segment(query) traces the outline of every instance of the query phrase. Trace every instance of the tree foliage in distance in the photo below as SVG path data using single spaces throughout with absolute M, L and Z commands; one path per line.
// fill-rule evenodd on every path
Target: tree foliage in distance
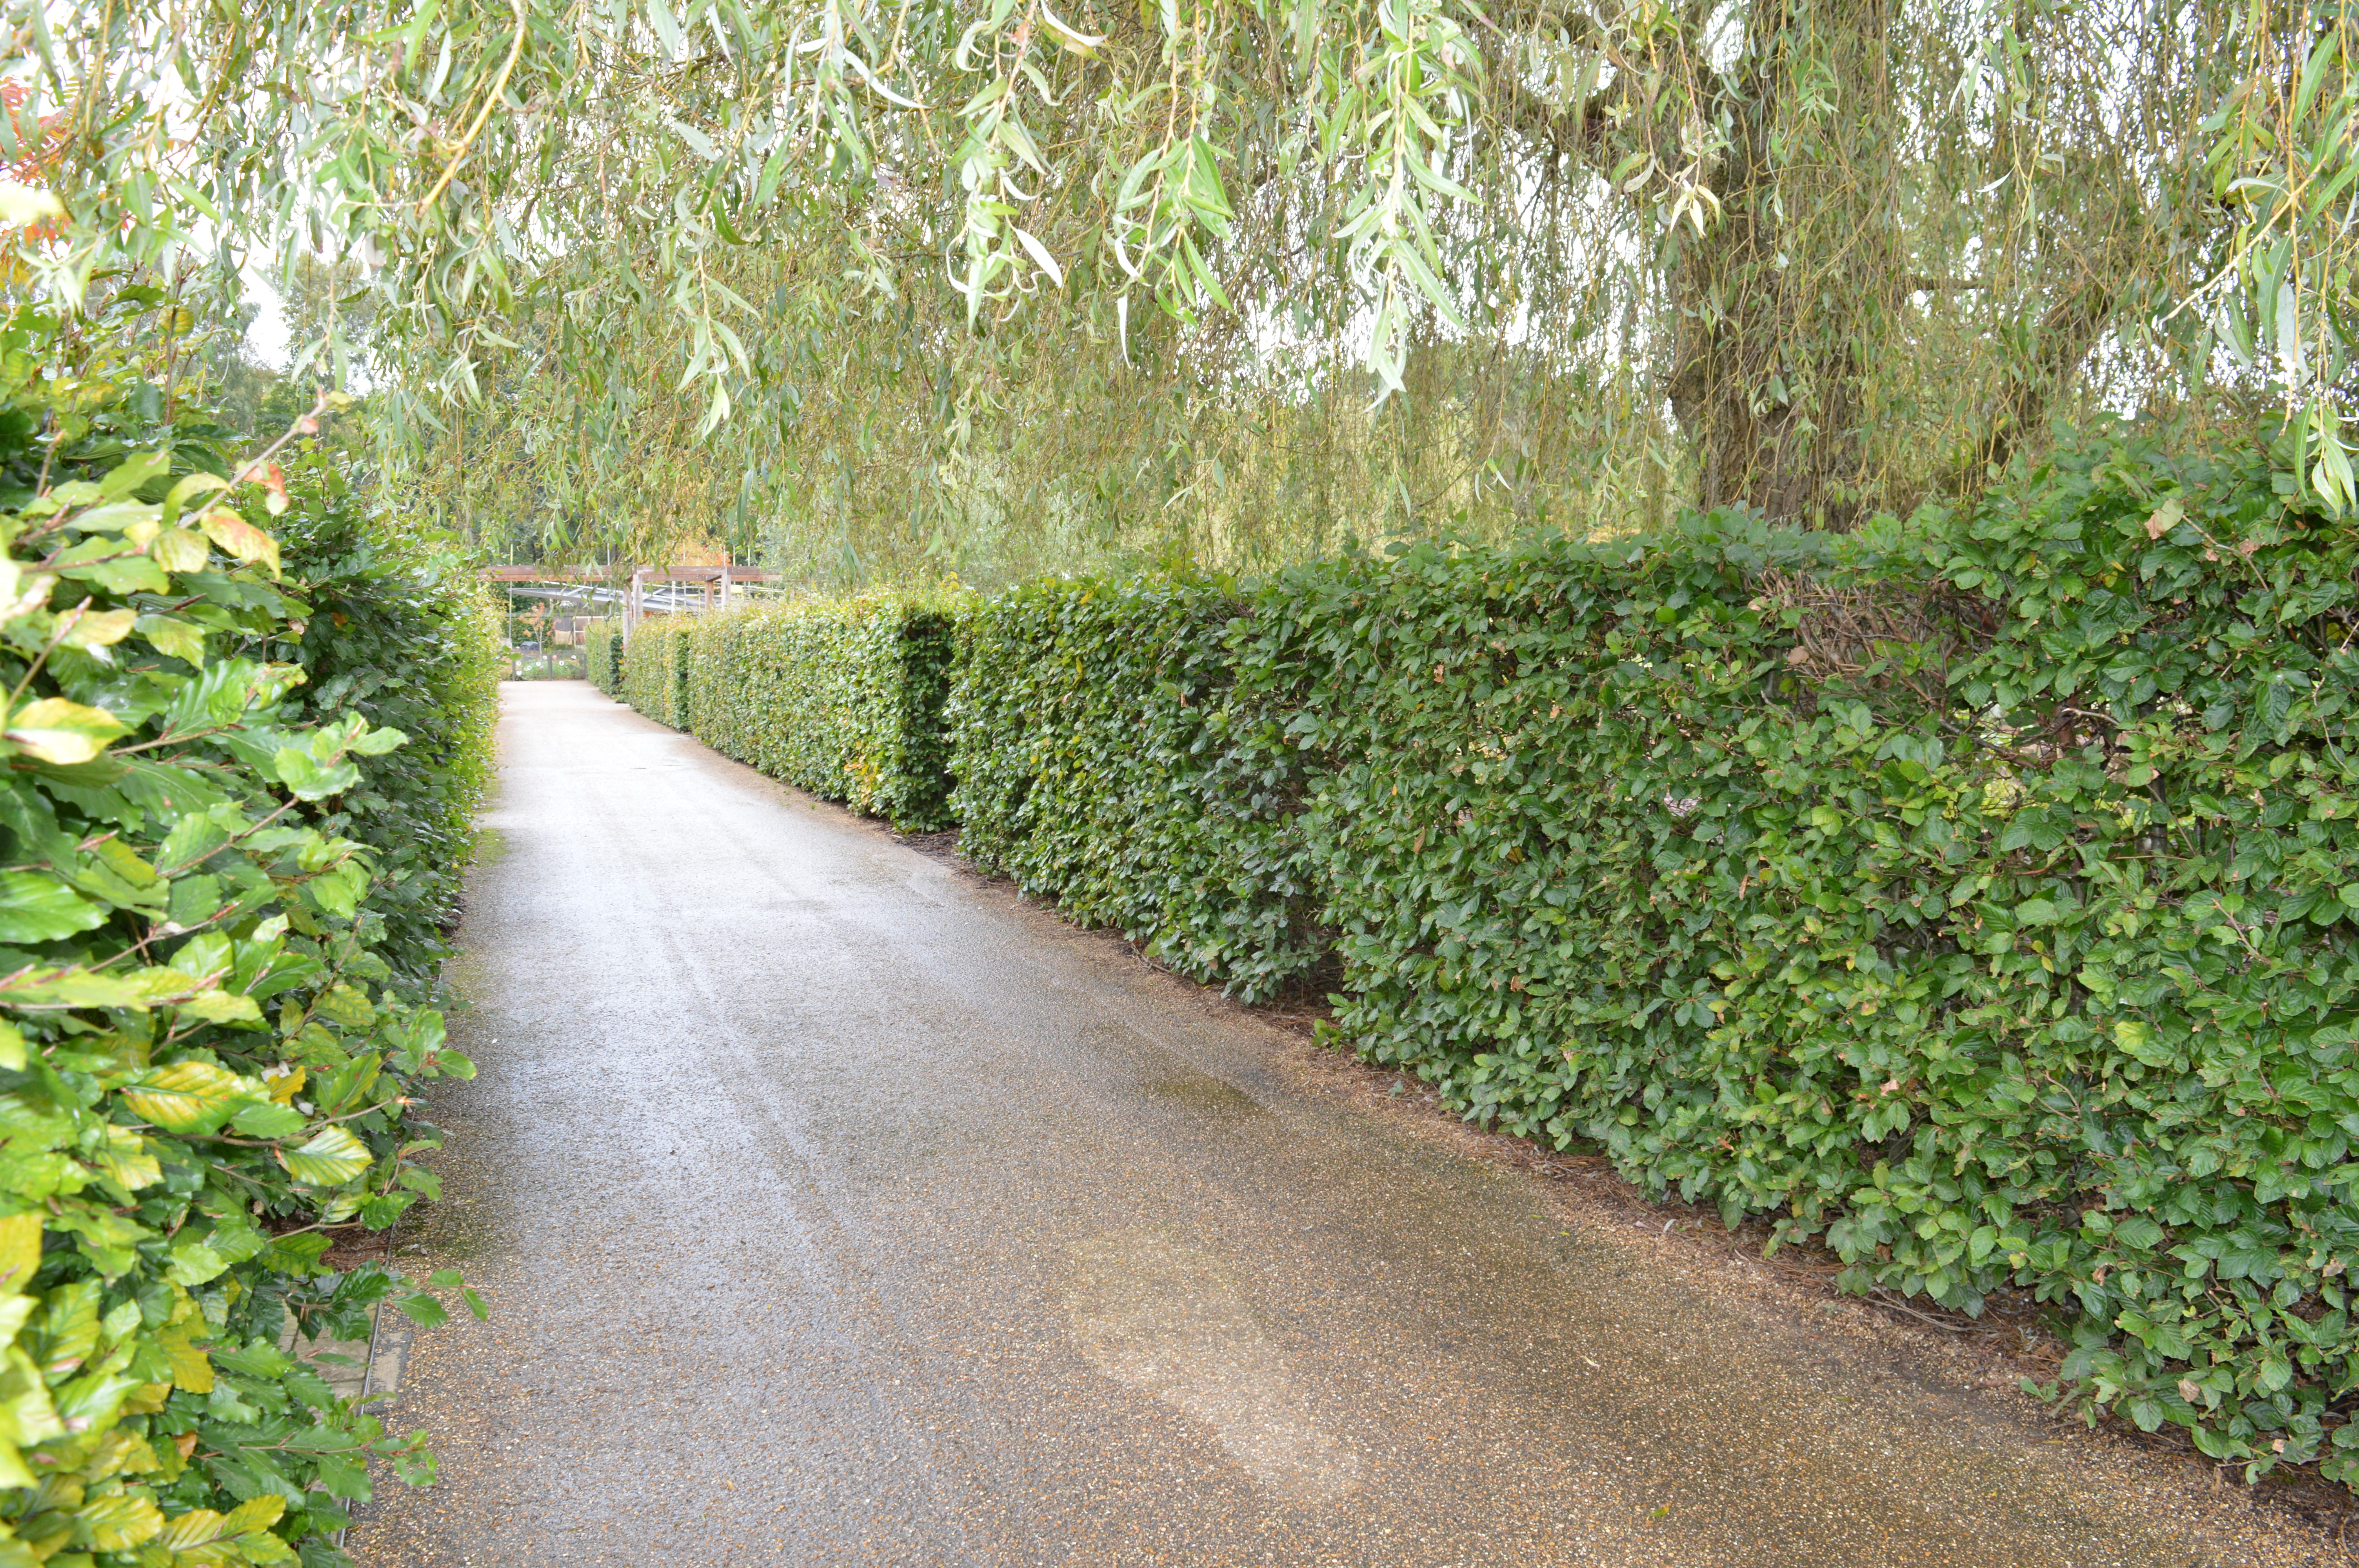
M 284 1333 L 354 1338 L 382 1301 L 430 1323 L 444 1313 L 435 1295 L 374 1264 L 340 1271 L 324 1260 L 337 1236 L 383 1228 L 436 1182 L 413 1158 L 437 1138 L 407 1111 L 416 1084 L 473 1070 L 445 1042 L 441 1016 L 404 991 L 382 955 L 386 923 L 369 904 L 378 866 L 367 848 L 317 825 L 408 738 L 352 712 L 312 722 L 289 699 L 304 672 L 271 654 L 311 610 L 280 577 L 277 540 L 245 514 L 287 504 L 269 468 L 245 484 L 189 462 L 189 451 L 124 441 L 161 406 L 152 384 L 108 380 L 60 319 L 20 307 L 0 328 L 0 1561 L 187 1565 L 347 1562 L 332 1543 L 381 1458 L 412 1482 L 432 1475 L 419 1438 L 398 1439 L 280 1347 Z
M 2346 0 L 1889 5 L 1881 0 L 1748 0 L 1727 5 L 1292 0 L 1279 5 L 810 5 L 808 0 L 307 5 L 46 8 L 16 0 L 14 144 L 71 210 L 64 239 L 16 247 L 29 285 L 78 297 L 96 270 L 129 258 L 191 306 L 232 300 L 244 246 L 294 259 L 321 247 L 353 277 L 314 350 L 334 366 L 364 313 L 396 481 L 482 538 L 657 556 L 673 530 L 719 524 L 798 574 L 854 581 L 958 573 L 987 586 L 1039 568 L 1187 553 L 1245 565 L 1443 524 L 1495 536 L 1540 518 L 1612 533 L 1695 501 L 1839 526 L 1930 496 L 1969 494 L 2059 416 L 2111 407 L 2249 429 L 2260 413 L 2288 411 L 2288 462 L 2332 506 L 2346 505 L 2354 21 Z

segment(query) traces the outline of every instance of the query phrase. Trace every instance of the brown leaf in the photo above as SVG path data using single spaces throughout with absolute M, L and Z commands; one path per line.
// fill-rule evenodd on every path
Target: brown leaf
M 265 561 L 276 576 L 280 567 L 278 547 L 271 535 L 246 523 L 238 514 L 224 507 L 208 509 L 200 521 L 203 531 L 214 543 L 241 561 Z
M 266 464 L 258 479 L 266 489 L 265 503 L 266 510 L 274 516 L 283 514 L 289 504 L 285 476 L 280 465 L 274 461 Z

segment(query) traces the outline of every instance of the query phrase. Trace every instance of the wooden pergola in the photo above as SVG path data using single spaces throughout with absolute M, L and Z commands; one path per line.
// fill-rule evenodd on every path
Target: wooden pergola
M 602 585 L 625 594 L 622 605 L 626 642 L 645 615 L 726 608 L 734 588 L 778 580 L 776 573 L 726 562 L 717 565 L 629 568 L 625 589 L 625 568 L 618 566 L 564 566 L 535 563 L 488 567 L 480 574 L 485 582 L 506 584 L 570 584 Z M 655 606 L 648 603 L 649 589 L 660 584 L 669 602 Z M 694 604 L 682 603 L 682 590 L 693 585 L 698 590 Z

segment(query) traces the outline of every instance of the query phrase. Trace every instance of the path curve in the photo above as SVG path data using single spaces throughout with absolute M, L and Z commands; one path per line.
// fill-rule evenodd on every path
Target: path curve
M 497 853 L 472 877 L 457 1034 L 483 1068 L 474 1085 L 436 1090 L 450 1188 L 416 1243 L 487 1284 L 496 1314 L 419 1335 L 391 1424 L 435 1431 L 447 1478 L 428 1492 L 390 1486 L 352 1534 L 367 1565 L 1189 1564 L 2043 1565 L 2187 1564 L 2250 1560 L 2197 1531 L 2166 1482 L 2020 1427 L 1993 1403 L 1859 1373 L 1806 1336 L 1736 1318 L 1616 1238 L 1566 1229 L 1532 1178 L 1462 1158 L 1290 1086 L 1263 1024 L 989 887 L 570 683 L 505 686 Z

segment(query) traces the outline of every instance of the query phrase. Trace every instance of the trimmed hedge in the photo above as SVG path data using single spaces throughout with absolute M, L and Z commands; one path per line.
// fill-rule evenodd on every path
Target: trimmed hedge
M 1223 631 L 1247 606 L 1227 579 L 1191 577 L 1129 581 L 1054 579 L 1018 588 L 979 608 L 968 620 L 962 675 L 950 710 L 958 782 L 950 808 L 962 826 L 961 852 L 979 866 L 1010 875 L 1027 894 L 1052 896 L 1077 920 L 1119 928 L 1161 963 L 1251 1000 L 1269 1000 L 1310 973 L 1329 944 L 1317 925 L 1308 864 L 1296 817 L 1306 785 L 1305 759 L 1277 721 L 1285 708 L 1264 693 L 1237 690 L 1237 650 Z
M 1041 584 L 978 611 L 953 715 L 969 851 L 1083 917 L 1123 926 L 1180 968 L 1259 995 L 1308 969 L 1324 921 L 1338 935 L 1337 1029 L 1370 1059 L 1416 1070 L 1470 1117 L 1559 1145 L 1593 1141 L 1632 1179 L 1832 1246 L 1855 1290 L 1880 1286 L 1970 1312 L 2010 1282 L 2065 1309 L 2079 1340 L 2063 1371 L 2087 1406 L 2188 1427 L 2206 1453 L 2262 1469 L 2317 1458 L 2338 1479 L 2359 1472 L 2343 1402 L 2358 1376 L 2343 1276 L 2359 1252 L 2359 1057 L 2358 768 L 2345 729 L 2358 678 L 2354 535 L 2288 507 L 2264 465 L 2180 460 L 2120 443 L 2053 466 L 2010 503 L 1843 540 L 1777 533 L 1723 515 L 1650 542 L 1456 552 L 1439 546 L 1289 571 L 1245 598 L 1211 582 Z
M 642 714 L 675 729 L 689 729 L 689 638 L 693 623 L 685 616 L 669 615 L 641 620 L 633 635 L 623 665 L 621 694 L 625 702 Z
M 950 741 L 940 718 L 956 648 L 953 614 L 947 605 L 883 597 L 836 602 L 755 605 L 725 613 L 660 622 L 663 640 L 649 645 L 650 625 L 643 624 L 626 667 L 636 676 L 646 647 L 650 676 L 627 690 L 632 706 L 781 781 L 888 820 L 904 832 L 931 832 L 948 827 Z
M 592 621 L 583 633 L 585 676 L 602 692 L 611 697 L 621 697 L 624 643 L 619 623 L 610 618 L 599 618 Z
M 415 823 L 446 826 L 481 758 L 471 715 L 441 719 L 415 772 L 387 762 L 420 741 L 364 711 L 307 712 L 289 649 L 364 709 L 392 693 L 358 679 L 386 622 L 440 620 L 463 640 L 473 583 L 459 577 L 440 608 L 392 605 L 343 528 L 342 496 L 325 474 L 300 464 L 280 526 L 298 549 L 342 539 L 310 563 L 320 599 L 301 599 L 281 571 L 279 542 L 255 524 L 270 502 L 194 441 L 126 444 L 156 389 L 84 369 L 100 350 L 25 307 L 0 328 L 0 1563 L 348 1565 L 333 1539 L 373 1490 L 373 1461 L 416 1483 L 433 1476 L 420 1433 L 403 1440 L 278 1346 L 287 1328 L 324 1339 L 363 1337 L 379 1303 L 436 1323 L 454 1273 L 416 1286 L 382 1265 L 329 1266 L 332 1241 L 386 1227 L 438 1181 L 414 1160 L 440 1140 L 414 1113 L 427 1081 L 473 1071 L 445 1042 L 444 1020 L 386 959 L 389 924 L 371 900 L 406 885 L 384 856 L 327 827 L 369 794 L 395 801 Z M 487 665 L 485 646 L 450 649 L 443 672 Z M 114 427 L 90 439 L 93 410 Z M 52 400 L 69 373 L 75 400 Z
M 321 829 L 352 838 L 375 852 L 376 870 L 368 903 L 386 922 L 379 954 L 408 979 L 429 977 L 453 950 L 443 934 L 458 918 L 460 884 L 473 856 L 475 816 L 493 774 L 500 656 L 498 609 L 452 542 L 420 535 L 383 513 L 366 508 L 331 461 L 313 453 L 286 465 L 293 506 L 277 526 L 286 572 L 311 609 L 277 652 L 301 666 L 308 679 L 289 695 L 287 715 L 323 722 L 351 712 L 409 736 L 405 746 L 360 762 L 362 783 L 315 816 Z

